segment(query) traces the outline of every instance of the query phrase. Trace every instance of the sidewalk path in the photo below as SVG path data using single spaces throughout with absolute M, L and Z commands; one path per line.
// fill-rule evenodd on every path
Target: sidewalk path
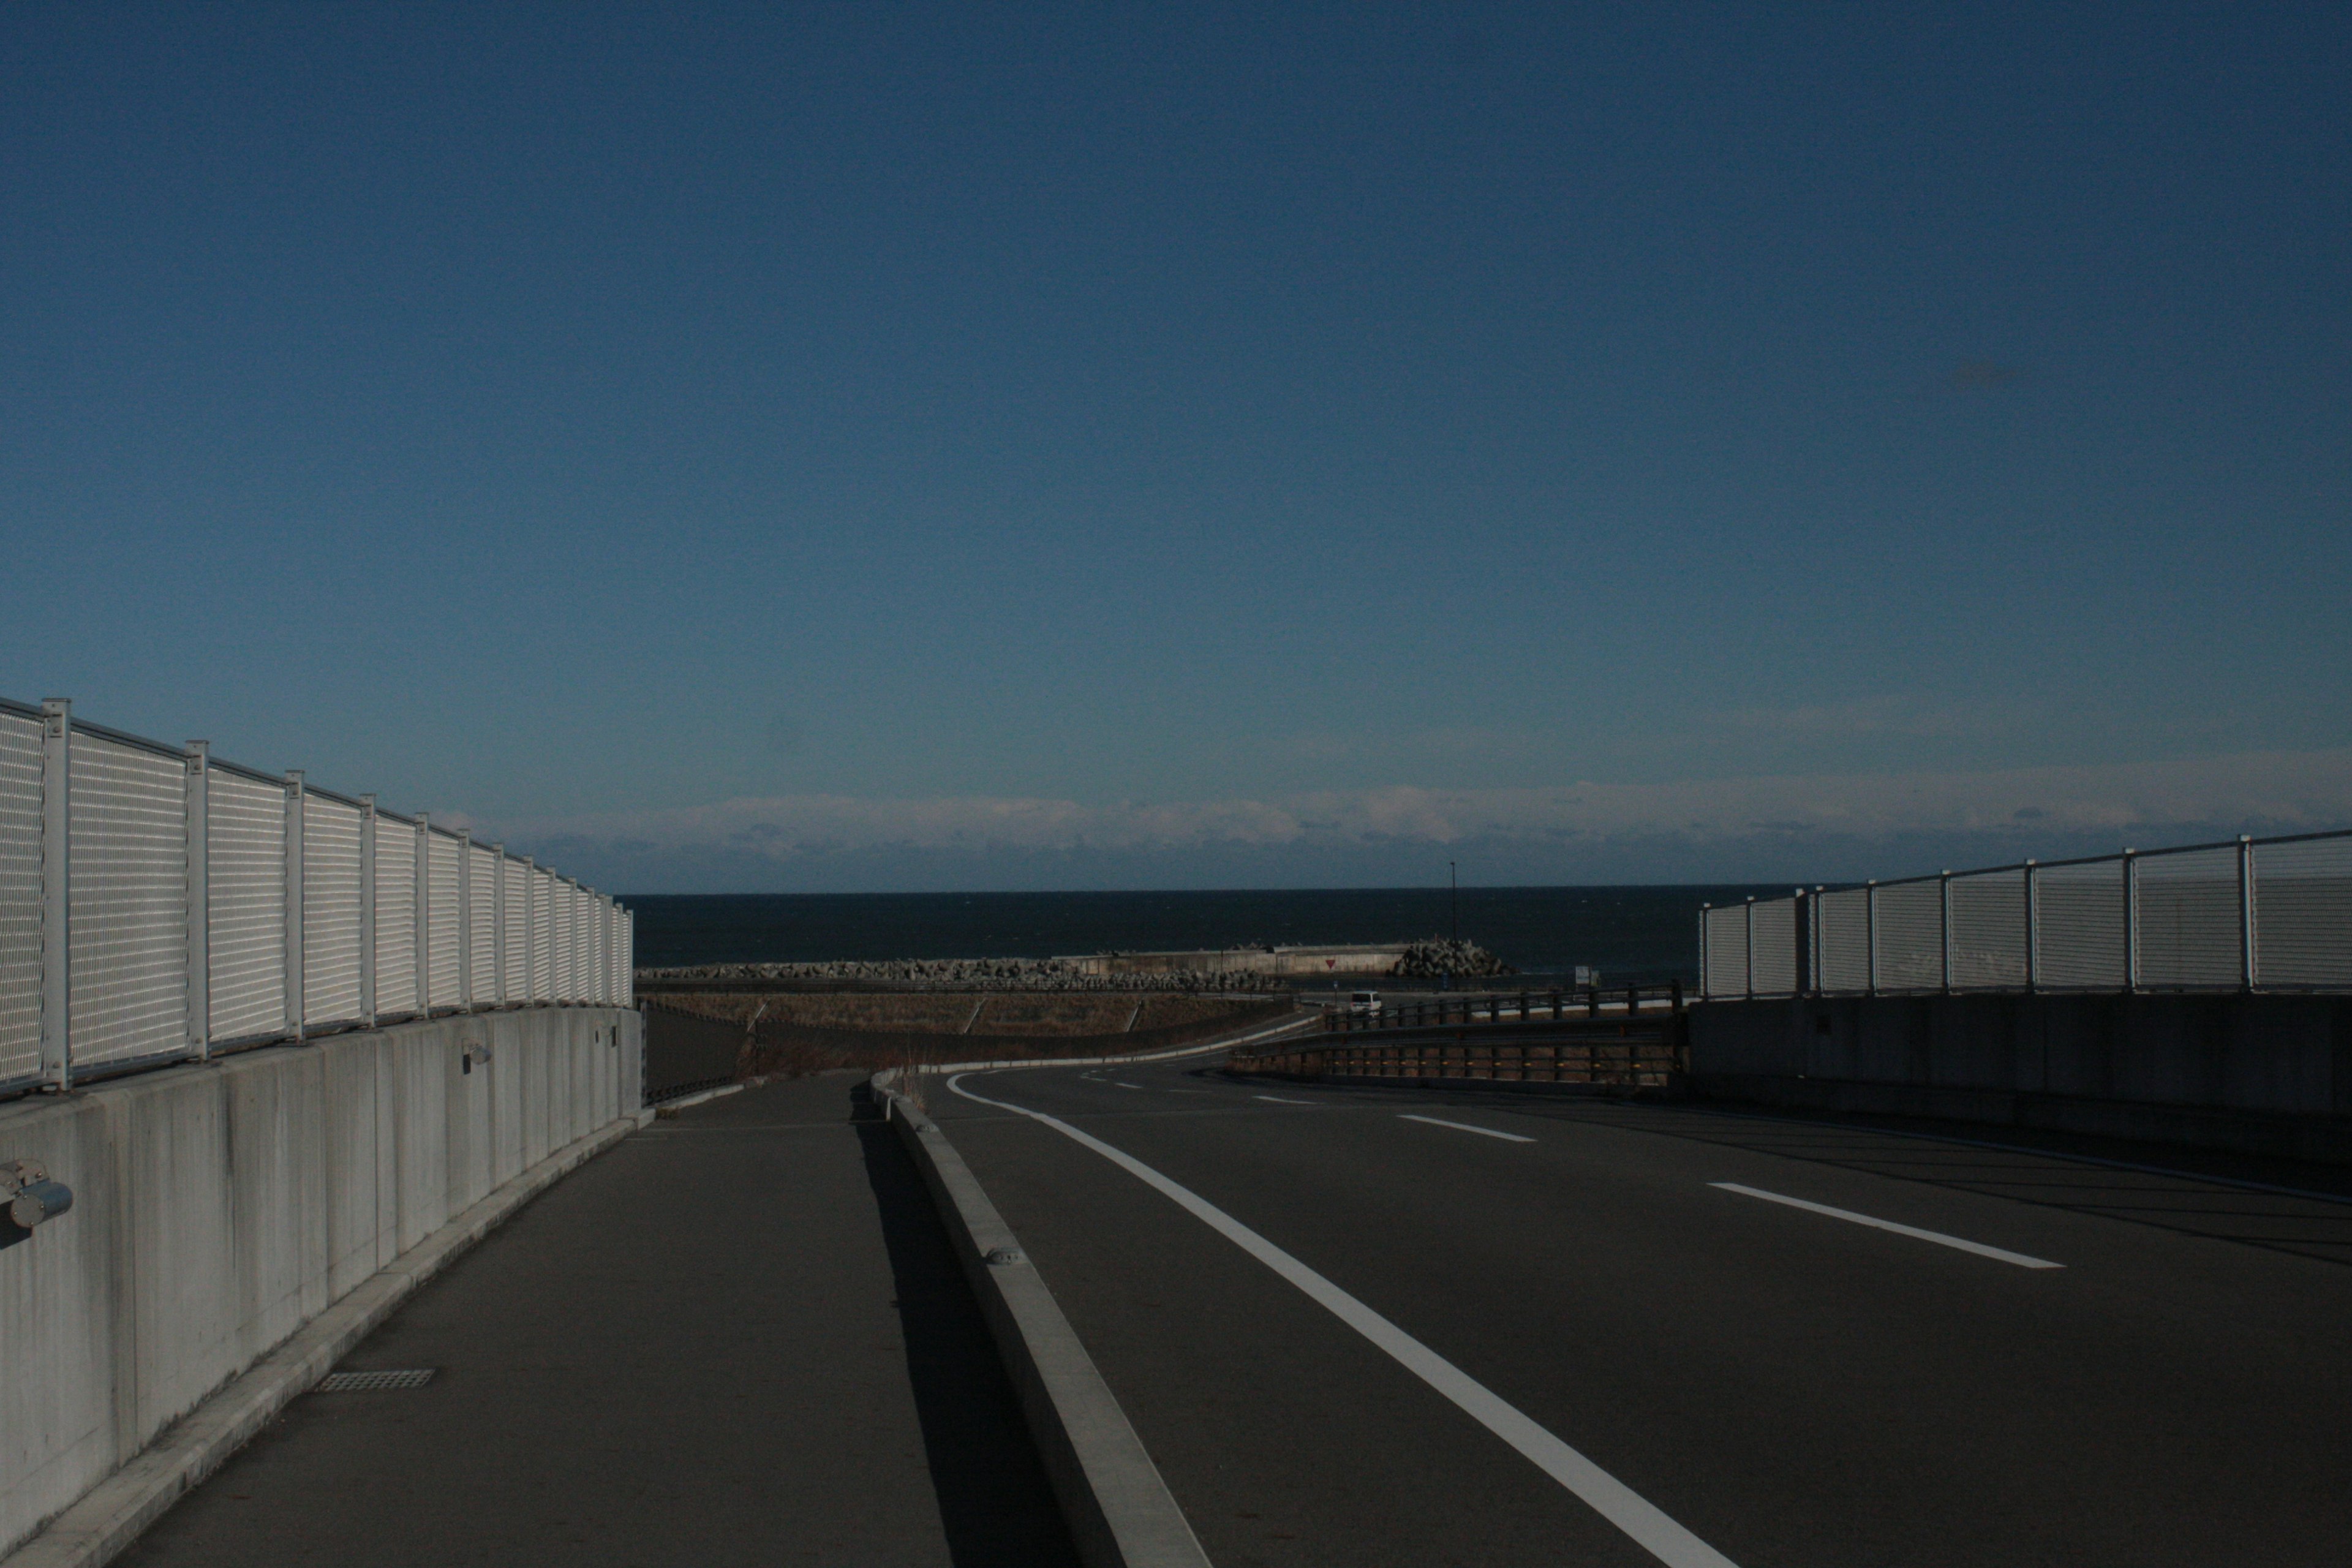
M 430 1384 L 411 1390 L 308 1394 L 118 1561 L 133 1566 L 326 1563 L 337 1568 L 556 1562 L 577 1565 L 861 1564 L 1053 1564 L 1076 1563 L 1011 1391 L 919 1176 L 885 1127 L 850 1121 L 852 1074 L 753 1088 L 656 1121 L 554 1187 L 423 1290 L 344 1363 L 345 1370 L 436 1368 Z

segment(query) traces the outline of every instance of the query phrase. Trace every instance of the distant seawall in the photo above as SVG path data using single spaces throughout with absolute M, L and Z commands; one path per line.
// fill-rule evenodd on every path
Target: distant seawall
M 1116 952 L 1066 956 L 1055 960 L 1088 975 L 1160 973 L 1193 972 L 1253 973 L 1284 977 L 1328 975 L 1377 976 L 1389 974 L 1406 955 L 1407 943 L 1262 947 L 1161 952 Z

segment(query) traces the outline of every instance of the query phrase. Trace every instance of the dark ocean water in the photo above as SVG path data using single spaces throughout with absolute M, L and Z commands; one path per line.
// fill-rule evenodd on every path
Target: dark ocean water
M 636 912 L 636 960 L 642 965 L 914 958 L 1042 957 L 1101 952 L 1395 941 L 1451 933 L 1454 915 L 1447 889 L 1387 889 L 925 894 L 654 895 L 624 899 Z M 1556 973 L 1590 964 L 1612 982 L 1696 980 L 1697 912 L 1701 904 L 1787 892 L 1783 886 L 1726 885 L 1462 889 L 1459 931 L 1525 973 Z

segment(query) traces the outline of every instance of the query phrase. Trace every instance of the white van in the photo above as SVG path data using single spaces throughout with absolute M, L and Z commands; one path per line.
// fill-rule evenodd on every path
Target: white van
M 1356 991 L 1351 994 L 1348 1010 L 1351 1016 L 1367 1017 L 1376 1016 L 1381 1011 L 1381 1002 L 1379 993 L 1372 991 Z

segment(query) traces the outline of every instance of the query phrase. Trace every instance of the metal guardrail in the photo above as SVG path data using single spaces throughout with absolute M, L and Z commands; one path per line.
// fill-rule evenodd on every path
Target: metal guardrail
M 1700 910 L 1700 998 L 2023 992 L 2330 992 L 2352 990 L 2352 831 L 2225 842 L 1936 875 L 1836 889 L 1798 889 L 1793 897 Z
M 1684 988 L 1678 980 L 1664 985 L 1638 985 L 1450 994 L 1414 1002 L 1383 1003 L 1376 1011 L 1347 1006 L 1325 1008 L 1321 1026 L 1328 1032 L 1351 1032 L 1549 1019 L 1553 1020 L 1679 1010 L 1684 1005 Z
M 1226 1069 L 1238 1074 L 1297 1079 L 1370 1079 L 1416 1082 L 1457 1081 L 1525 1082 L 1636 1088 L 1665 1084 L 1685 1066 L 1685 1017 L 1680 984 L 1671 985 L 1444 997 L 1388 1008 L 1371 1015 L 1327 1012 L 1321 1033 L 1231 1052 Z
M 372 795 L 347 796 L 214 758 L 202 741 L 178 748 L 75 720 L 62 700 L 33 707 L 0 700 L 0 1093 L 50 1087 L 391 1019 L 509 1005 L 630 1003 L 634 917 L 612 900 L 495 844 L 378 809 Z

